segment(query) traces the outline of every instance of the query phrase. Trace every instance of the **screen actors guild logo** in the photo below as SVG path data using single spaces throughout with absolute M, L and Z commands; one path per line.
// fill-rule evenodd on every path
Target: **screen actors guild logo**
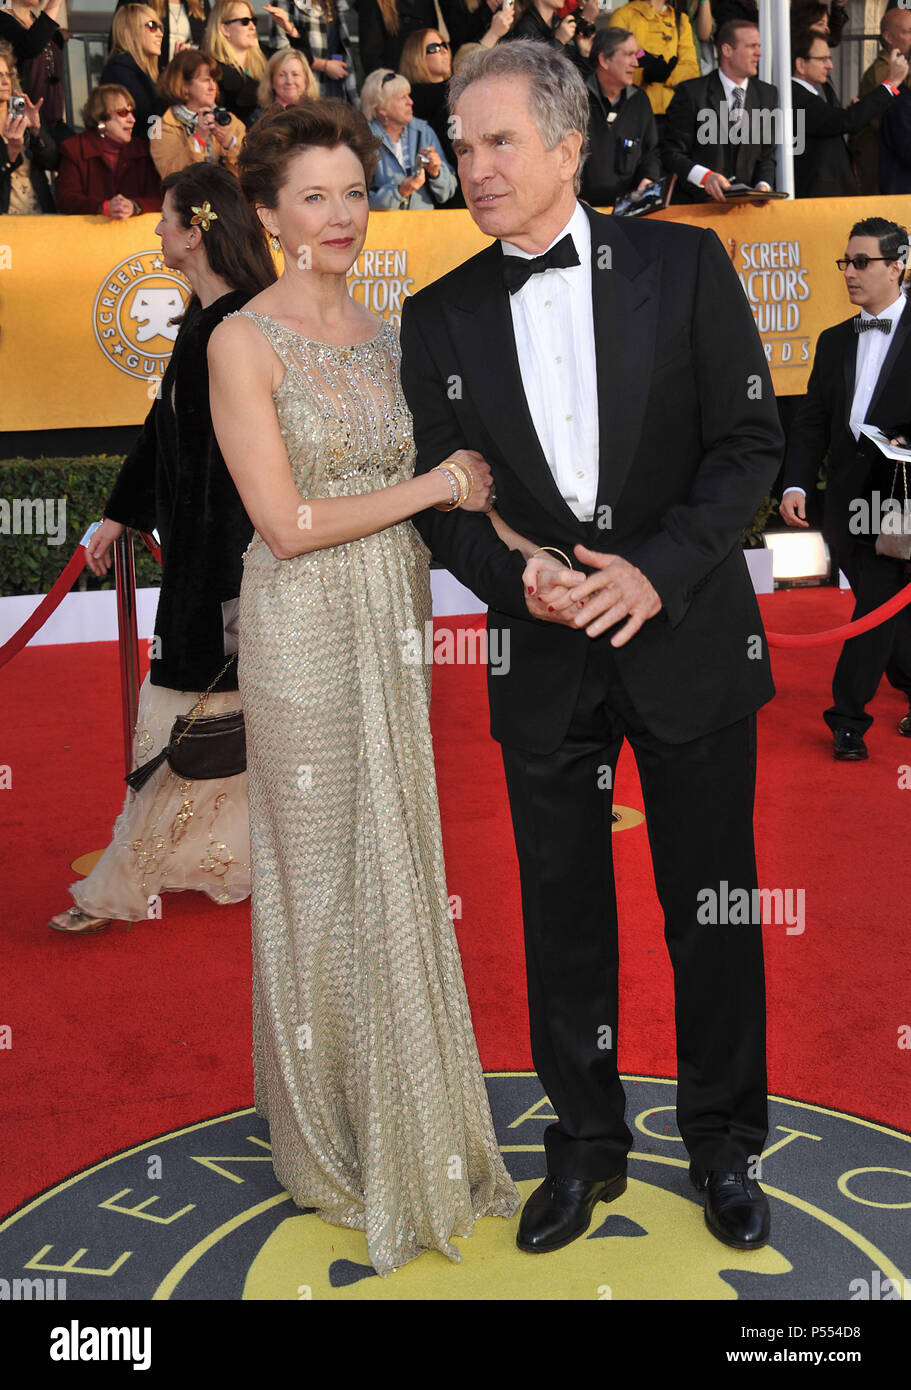
M 190 296 L 191 288 L 183 277 L 165 266 L 160 251 L 137 252 L 124 259 L 110 271 L 96 293 L 92 314 L 95 340 L 109 361 L 120 370 L 144 382 L 164 375 L 179 326 L 169 321 L 182 312 Z

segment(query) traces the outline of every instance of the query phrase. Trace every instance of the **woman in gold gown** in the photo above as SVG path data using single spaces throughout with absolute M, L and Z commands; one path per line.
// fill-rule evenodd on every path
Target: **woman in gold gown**
M 297 1203 L 333 1223 L 365 1230 L 370 1261 L 383 1276 L 430 1248 L 459 1259 L 451 1237 L 470 1235 L 475 1217 L 513 1214 L 519 1198 L 498 1151 L 471 1023 L 445 884 L 429 718 L 429 668 L 405 660 L 405 649 L 431 618 L 427 553 L 408 518 L 431 505 L 489 510 L 490 474 L 482 459 L 466 451 L 416 479 L 410 417 L 399 385 L 397 332 L 350 297 L 345 277 L 363 245 L 376 143 L 361 114 L 340 102 L 318 100 L 266 115 L 249 134 L 241 159 L 241 185 L 286 262 L 281 278 L 215 329 L 209 348 L 212 417 L 217 439 L 256 530 L 244 559 L 240 609 L 239 683 L 246 718 L 251 822 L 255 1105 L 270 1125 L 275 1175 Z

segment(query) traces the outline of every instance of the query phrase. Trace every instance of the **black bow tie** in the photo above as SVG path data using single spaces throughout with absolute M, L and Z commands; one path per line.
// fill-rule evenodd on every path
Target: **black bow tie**
M 855 328 L 855 332 L 859 334 L 870 329 L 877 329 L 887 333 L 891 332 L 892 320 L 887 318 L 864 318 L 857 316 L 854 321 Z
M 532 275 L 552 268 L 567 268 L 581 264 L 571 235 L 567 234 L 544 254 L 528 259 L 509 254 L 503 255 L 503 273 L 505 285 L 511 295 L 523 287 Z

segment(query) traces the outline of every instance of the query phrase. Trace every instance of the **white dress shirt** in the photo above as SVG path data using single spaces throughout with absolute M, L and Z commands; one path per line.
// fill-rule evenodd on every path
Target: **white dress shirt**
M 875 316 L 862 309 L 860 317 L 864 319 L 877 318 L 890 320 L 892 325 L 889 332 L 885 333 L 878 329 L 870 329 L 858 335 L 857 352 L 853 401 L 849 423 L 856 440 L 860 434 L 860 425 L 864 423 L 878 380 L 883 363 L 888 351 L 895 331 L 895 327 L 903 312 L 907 301 L 900 291 L 894 302 Z
M 535 273 L 518 292 L 508 295 L 522 382 L 531 418 L 543 452 L 561 495 L 578 519 L 588 522 L 594 518 L 599 472 L 599 424 L 592 296 L 590 224 L 582 205 L 578 203 L 570 220 L 552 241 L 551 246 L 570 233 L 580 260 L 580 265 Z M 531 259 L 533 255 L 503 240 L 502 253 Z

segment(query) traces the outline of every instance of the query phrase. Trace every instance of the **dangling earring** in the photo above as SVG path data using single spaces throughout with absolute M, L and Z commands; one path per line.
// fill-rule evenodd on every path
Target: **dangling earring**
M 273 250 L 280 250 L 280 243 L 278 238 L 273 234 L 270 238 L 270 244 Z

